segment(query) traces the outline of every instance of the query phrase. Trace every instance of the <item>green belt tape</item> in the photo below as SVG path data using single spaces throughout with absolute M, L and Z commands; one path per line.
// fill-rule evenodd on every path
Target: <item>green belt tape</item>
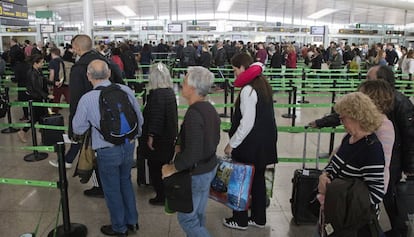
M 45 129 L 56 130 L 60 130 L 64 131 L 69 129 L 68 128 L 67 126 L 61 126 L 49 125 L 39 124 L 35 124 L 35 128 L 40 129 Z
M 326 103 L 314 104 L 308 103 L 310 104 L 274 104 L 274 108 L 318 108 L 329 107 L 329 108 L 333 106 L 333 104 L 331 103 Z
M 60 130 L 64 131 L 68 130 L 68 127 L 66 126 L 45 125 L 41 124 L 35 124 L 35 128 L 40 129 Z M 0 127 L 7 127 L 20 128 L 29 127 L 32 125 L 29 123 L 10 123 L 12 124 L 6 123 L 0 123 Z
M 278 160 L 279 162 L 294 163 L 301 163 L 303 162 L 303 158 L 297 158 L 279 157 Z M 316 163 L 316 158 L 305 158 L 305 163 Z M 324 158 L 320 158 L 322 159 L 319 159 L 319 163 L 328 163 L 328 159 Z
M 18 128 L 29 127 L 32 125 L 29 123 L 10 123 L 12 124 L 6 123 L 0 123 L 0 127 L 9 127 Z
M 57 188 L 57 182 L 42 181 L 32 180 L 17 179 L 9 178 L 0 178 L 0 183 L 4 184 L 17 185 L 31 186 L 40 187 L 53 188 Z
M 24 150 L 41 151 L 50 152 L 54 152 L 54 146 L 22 146 L 24 147 L 19 147 Z
M 36 102 L 32 102 L 33 106 L 40 107 L 54 107 L 69 108 L 69 104 L 65 103 L 52 103 Z M 23 107 L 27 107 L 29 106 L 29 102 L 25 101 L 13 101 L 15 102 L 10 102 L 10 106 Z

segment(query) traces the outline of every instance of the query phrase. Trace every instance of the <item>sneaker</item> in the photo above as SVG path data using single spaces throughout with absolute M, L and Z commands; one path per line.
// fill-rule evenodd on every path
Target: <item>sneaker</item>
M 250 219 L 249 218 L 248 225 L 249 226 L 253 226 L 259 228 L 265 228 L 265 225 L 257 224 L 254 220 Z
M 58 161 L 56 160 L 50 160 L 49 163 L 51 165 L 54 167 L 58 168 L 59 166 Z M 68 169 L 72 168 L 72 164 L 70 163 L 65 162 L 65 168 Z
M 22 131 L 24 130 L 19 130 L 17 133 L 17 135 L 20 141 L 24 143 L 27 143 L 26 132 Z
M 104 198 L 104 194 L 102 189 L 101 187 L 97 187 L 95 186 L 90 189 L 84 191 L 84 195 L 89 197 Z
M 237 223 L 238 222 L 233 219 L 235 218 L 224 218 L 223 221 L 223 225 L 229 228 L 241 230 L 247 230 L 248 226 L 241 226 Z

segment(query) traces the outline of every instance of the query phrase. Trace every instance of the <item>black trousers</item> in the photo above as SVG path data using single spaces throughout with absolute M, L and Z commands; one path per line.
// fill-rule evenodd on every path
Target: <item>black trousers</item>
M 264 177 L 265 172 L 265 168 L 255 168 L 255 171 L 251 191 L 251 203 L 250 208 L 251 212 L 249 217 L 258 224 L 262 225 L 266 225 L 266 196 L 265 175 Z M 238 224 L 242 226 L 247 226 L 249 218 L 248 211 L 233 211 L 233 217 Z

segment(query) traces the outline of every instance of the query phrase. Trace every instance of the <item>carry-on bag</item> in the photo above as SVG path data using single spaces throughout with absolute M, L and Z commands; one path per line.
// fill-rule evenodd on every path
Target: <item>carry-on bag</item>
M 215 177 L 211 183 L 209 197 L 212 199 L 224 204 L 234 210 L 239 211 L 246 211 L 249 207 L 249 200 L 252 182 L 254 174 L 254 166 L 252 165 L 245 164 L 234 162 L 227 158 L 219 158 L 217 172 Z
M 42 146 L 43 145 L 47 146 L 51 146 L 59 142 L 63 142 L 63 136 L 64 132 L 63 130 L 49 129 L 42 129 L 44 128 L 40 129 Z M 64 126 L 64 119 L 63 115 L 59 114 L 49 114 L 41 118 L 40 123 L 40 124 L 44 125 L 63 126 Z
M 316 159 L 316 168 L 306 168 L 305 162 L 306 160 L 307 138 L 307 127 L 305 127 L 304 138 L 303 156 L 302 169 L 298 169 L 294 171 L 294 175 L 292 181 L 292 195 L 290 200 L 291 204 L 291 209 L 293 217 L 293 221 L 297 224 L 316 224 L 318 217 L 313 214 L 310 209 L 310 203 L 314 198 L 315 194 L 314 190 L 317 188 L 319 177 L 322 173 L 319 169 L 319 158 L 320 136 L 321 134 L 319 130 L 317 142 Z

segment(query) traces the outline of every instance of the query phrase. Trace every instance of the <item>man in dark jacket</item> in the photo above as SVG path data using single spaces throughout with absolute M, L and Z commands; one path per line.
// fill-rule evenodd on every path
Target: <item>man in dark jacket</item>
M 414 176 L 414 106 L 409 99 L 405 95 L 398 91 L 395 91 L 394 105 L 393 110 L 386 116 L 393 122 L 395 133 L 395 138 L 390 167 L 390 179 L 388 189 L 383 201 L 387 213 L 391 223 L 392 229 L 386 233 L 387 237 L 392 236 L 404 237 L 407 236 L 407 227 L 405 224 L 405 218 L 407 217 L 401 216 L 403 210 L 399 211 L 396 205 L 398 199 L 396 191 L 396 186 L 400 180 L 403 172 L 408 176 Z M 373 80 L 378 79 L 388 81 L 394 88 L 395 80 L 394 74 L 389 66 L 374 66 L 367 72 L 367 80 Z M 328 127 L 340 125 L 339 115 L 335 113 L 314 121 L 309 124 L 313 127 Z
M 181 66 L 184 67 L 192 66 L 196 65 L 196 50 L 193 45 L 193 42 L 188 40 L 187 45 L 183 50 L 183 57 L 181 62 Z
M 398 55 L 394 48 L 394 44 L 390 43 L 387 44 L 386 54 L 386 58 L 385 58 L 388 64 L 388 66 L 394 66 L 398 61 Z
M 96 59 L 99 59 L 107 62 L 111 70 L 111 76 L 110 80 L 114 83 L 119 83 L 123 84 L 121 71 L 117 68 L 115 64 L 109 62 L 99 53 L 93 50 L 92 39 L 87 35 L 77 35 L 72 40 L 72 45 L 74 52 L 81 58 L 71 67 L 69 90 L 70 94 L 69 119 L 69 136 L 73 138 L 72 121 L 74 116 L 80 99 L 82 96 L 93 88 L 87 77 L 87 67 L 90 62 Z M 86 196 L 103 197 L 103 190 L 98 186 L 99 180 L 99 176 L 97 175 L 97 182 L 93 188 L 85 191 L 84 193 Z M 73 143 L 68 153 L 76 155 L 81 147 L 80 143 L 74 145 Z

